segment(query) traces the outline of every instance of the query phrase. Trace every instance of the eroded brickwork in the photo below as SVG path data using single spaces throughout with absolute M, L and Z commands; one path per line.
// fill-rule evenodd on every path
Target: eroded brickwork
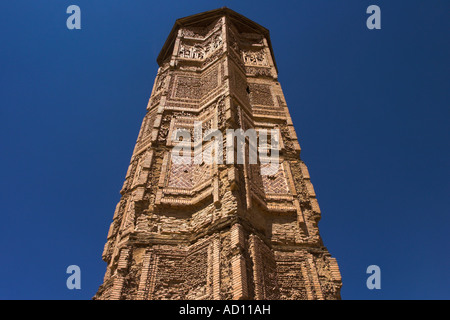
M 159 68 L 151 95 L 121 192 L 122 197 L 116 208 L 104 248 L 103 259 L 107 264 L 104 281 L 93 299 L 340 299 L 341 279 L 338 266 L 323 244 L 317 228 L 321 213 L 306 165 L 300 159 L 300 147 L 280 84 L 267 29 L 228 9 L 223 8 L 177 20 L 158 58 Z M 260 175 L 262 164 L 208 163 L 177 164 L 173 161 L 171 151 L 175 143 L 172 139 L 174 130 L 182 128 L 189 131 L 194 142 L 194 123 L 201 121 L 203 131 L 217 129 L 225 135 L 226 129 L 276 129 L 280 134 L 280 167 L 273 175 Z M 211 148 L 211 143 L 205 140 L 201 146 L 202 151 Z

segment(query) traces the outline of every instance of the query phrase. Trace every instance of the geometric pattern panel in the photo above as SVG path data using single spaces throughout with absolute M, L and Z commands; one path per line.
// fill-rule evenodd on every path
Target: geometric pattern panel
M 261 175 L 263 183 L 265 194 L 285 194 L 289 193 L 287 181 L 283 168 L 282 164 L 279 164 L 277 172 L 273 175 Z M 270 167 L 271 163 L 265 163 L 261 165 L 261 169 Z
M 211 178 L 211 167 L 206 164 L 200 164 L 202 165 L 192 163 L 190 164 L 178 164 L 172 163 L 169 173 L 168 187 L 172 188 L 185 189 L 191 189 L 195 187 L 201 183 Z

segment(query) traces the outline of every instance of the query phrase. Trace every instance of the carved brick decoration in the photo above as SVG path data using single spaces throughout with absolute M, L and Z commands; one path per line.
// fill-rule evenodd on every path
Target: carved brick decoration
M 150 98 L 121 192 L 122 197 L 117 205 L 102 256 L 107 265 L 104 281 L 93 299 L 340 299 L 341 278 L 337 262 L 324 246 L 318 228 L 321 213 L 307 167 L 300 158 L 300 147 L 280 84 L 268 30 L 228 8 L 221 8 L 177 20 L 157 59 L 159 67 Z M 184 129 L 191 133 L 192 155 L 197 142 L 194 137 L 196 123 L 201 123 L 203 132 L 212 129 L 220 130 L 226 146 L 226 129 L 276 130 L 280 135 L 279 168 L 267 176 L 260 173 L 265 163 L 249 163 L 247 156 L 244 163 L 213 163 L 206 161 L 180 164 L 173 161 L 171 152 L 176 142 L 172 140 L 175 130 Z M 216 151 L 211 141 L 200 141 L 200 150 L 226 154 L 226 149 Z

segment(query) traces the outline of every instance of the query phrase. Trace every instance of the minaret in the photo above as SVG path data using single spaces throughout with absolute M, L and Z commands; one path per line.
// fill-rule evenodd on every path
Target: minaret
M 300 158 L 300 147 L 280 84 L 268 29 L 227 8 L 221 8 L 177 20 L 157 59 L 159 67 L 150 98 L 129 166 L 110 228 L 102 258 L 108 264 L 104 281 L 93 299 L 340 299 L 341 277 L 337 263 L 323 244 L 318 228 L 321 213 L 307 167 Z M 238 148 L 231 144 L 237 139 L 226 134 L 240 129 L 245 133 L 257 132 L 257 146 L 250 135 L 244 137 L 244 160 L 239 163 Z M 174 149 L 181 141 L 190 147 L 182 152 L 191 155 L 192 161 L 180 163 L 174 156 Z M 262 160 L 278 155 L 276 170 L 263 174 L 262 170 L 270 165 Z M 201 139 L 210 131 L 223 136 L 223 144 L 213 144 L 221 139 Z M 189 134 L 190 140 L 176 136 L 179 130 Z M 270 133 L 265 144 L 260 135 L 265 130 Z M 256 149 L 259 157 L 252 163 L 250 155 Z M 195 157 L 203 153 L 204 157 L 197 161 Z

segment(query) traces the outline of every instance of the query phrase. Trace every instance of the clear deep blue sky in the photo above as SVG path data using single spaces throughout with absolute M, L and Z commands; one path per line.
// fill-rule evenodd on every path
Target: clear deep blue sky
M 0 299 L 91 299 L 102 281 L 106 266 L 101 257 L 109 226 L 157 71 L 156 57 L 177 18 L 226 6 L 269 28 L 279 72 L 279 77 L 302 148 L 302 158 L 308 165 L 322 212 L 320 230 L 326 246 L 338 261 L 343 278 L 342 299 L 450 299 L 449 207 L 450 27 L 448 0 L 420 1 L 341 0 L 337 1 L 212 1 L 84 0 L 14 1 L 0 2 L 0 119 L 1 175 L 0 196 L 1 210 Z M 72 264 L 79 265 L 82 273 L 81 290 L 67 290 L 65 269 Z M 366 8 L 372 4 L 380 5 L 382 30 L 366 29 Z M 366 267 L 373 264 L 381 267 L 381 290 L 367 290 L 366 285 Z M 66 8 L 73 3 L 81 7 L 81 30 L 68 30 Z

